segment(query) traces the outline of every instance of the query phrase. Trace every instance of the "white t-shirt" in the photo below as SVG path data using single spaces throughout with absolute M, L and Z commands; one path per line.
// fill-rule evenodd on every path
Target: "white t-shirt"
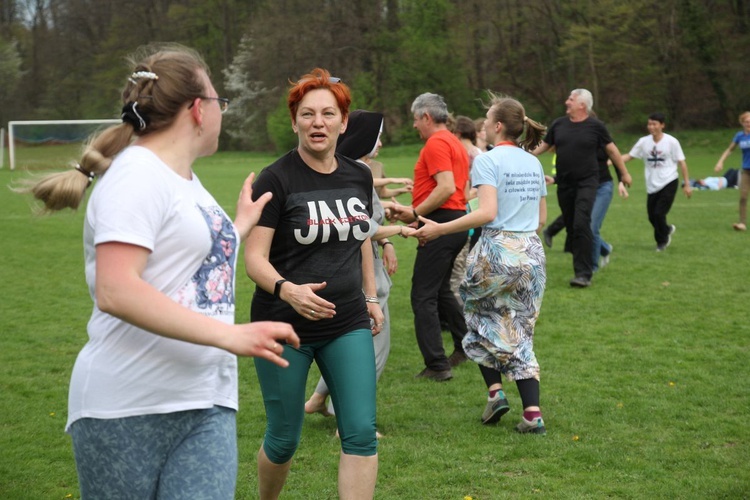
M 539 212 L 540 198 L 547 195 L 542 165 L 536 157 L 518 147 L 500 145 L 487 152 L 481 154 L 474 159 L 471 175 L 472 186 L 489 185 L 497 188 L 497 214 L 494 220 L 484 226 L 492 229 L 517 232 L 537 231 L 539 223 Z
M 645 176 L 647 193 L 650 194 L 658 192 L 671 182 L 678 178 L 677 166 L 679 161 L 684 161 L 685 157 L 680 144 L 678 140 L 669 134 L 664 134 L 658 143 L 654 142 L 653 135 L 641 137 L 628 154 L 632 157 L 642 159 L 645 166 Z
M 96 184 L 88 203 L 84 229 L 85 274 L 94 306 L 88 325 L 89 340 L 77 357 L 70 383 L 68 427 L 77 419 L 87 417 L 106 419 L 208 408 L 217 405 L 238 409 L 237 358 L 224 350 L 171 339 L 145 331 L 99 310 L 95 298 L 95 245 L 107 242 L 124 242 L 151 250 L 142 278 L 183 306 L 229 324 L 234 323 L 235 298 L 234 289 L 236 263 L 239 246 L 238 235 L 230 219 L 193 173 L 192 181 L 180 177 L 147 148 L 132 146 L 122 152 Z

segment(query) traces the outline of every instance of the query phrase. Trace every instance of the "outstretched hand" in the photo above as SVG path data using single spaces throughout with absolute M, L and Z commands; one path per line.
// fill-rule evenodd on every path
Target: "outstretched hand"
M 290 325 L 286 323 L 269 321 L 257 322 L 237 325 L 233 325 L 234 330 L 229 338 L 231 344 L 225 349 L 237 355 L 257 357 L 265 359 L 282 367 L 287 367 L 290 363 L 282 357 L 285 343 L 297 348 L 300 346 L 300 340 Z
M 413 208 L 410 206 L 401 205 L 395 198 L 391 198 L 391 203 L 388 204 L 389 215 L 388 213 L 388 220 L 392 222 L 401 221 L 399 222 L 409 223 L 414 221 Z
M 623 182 L 619 182 L 618 185 L 618 193 L 621 198 L 626 199 L 629 197 L 629 193 Z
M 412 236 L 417 238 L 422 246 L 423 245 L 432 240 L 433 240 L 442 235 L 441 228 L 441 224 L 435 222 L 429 219 L 419 216 L 418 220 L 422 223 L 421 227 L 413 232 Z
M 242 187 L 237 204 L 237 209 L 234 224 L 240 235 L 240 239 L 245 241 L 251 230 L 257 223 L 267 202 L 273 197 L 271 192 L 265 193 L 254 202 L 252 198 L 252 185 L 255 175 L 253 171 L 245 180 Z
M 621 182 L 627 187 L 631 187 L 632 185 L 632 178 L 630 174 L 628 173 L 624 173 L 621 178 Z

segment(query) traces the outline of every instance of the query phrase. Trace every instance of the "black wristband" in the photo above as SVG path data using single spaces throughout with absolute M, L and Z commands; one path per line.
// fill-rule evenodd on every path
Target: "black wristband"
M 387 242 L 384 242 L 382 246 L 385 247 L 387 245 L 393 245 L 393 243 L 389 241 L 385 241 Z
M 281 285 L 289 280 L 285 279 L 281 279 L 281 280 L 276 281 L 273 294 L 275 298 L 279 299 L 280 297 Z
M 413 209 L 413 213 L 415 221 L 418 221 L 419 219 L 419 217 L 415 209 Z

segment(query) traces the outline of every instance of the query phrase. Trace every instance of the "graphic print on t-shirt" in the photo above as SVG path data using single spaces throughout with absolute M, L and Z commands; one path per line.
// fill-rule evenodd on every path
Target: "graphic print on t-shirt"
M 299 244 L 306 245 L 325 243 L 336 241 L 341 242 L 348 241 L 352 236 L 355 240 L 363 241 L 367 238 L 372 224 L 365 204 L 351 189 L 341 189 L 333 191 L 318 191 L 298 193 L 290 197 L 290 203 L 296 208 L 294 216 L 295 221 L 294 238 Z
M 178 295 L 178 302 L 187 307 L 192 305 L 200 310 L 205 314 L 212 315 L 225 314 L 234 310 L 234 295 L 233 291 L 235 258 L 237 246 L 233 224 L 225 215 L 222 209 L 218 206 L 204 207 L 197 206 L 208 226 L 212 242 L 210 251 L 191 280 Z
M 657 145 L 654 145 L 648 156 L 646 160 L 649 167 L 655 168 L 659 168 L 665 166 L 666 157 L 663 152 L 657 149 Z

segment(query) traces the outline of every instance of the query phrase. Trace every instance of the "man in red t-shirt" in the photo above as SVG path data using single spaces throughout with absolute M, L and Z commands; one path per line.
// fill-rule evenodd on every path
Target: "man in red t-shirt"
M 468 231 L 444 236 L 418 247 L 413 271 L 411 297 L 417 341 L 424 359 L 425 367 L 417 376 L 443 382 L 452 378 L 451 367 L 467 360 L 460 342 L 467 331 L 462 310 L 450 288 L 450 277 L 455 259 L 466 242 Z M 406 223 L 413 223 L 420 216 L 442 223 L 459 218 L 466 213 L 465 189 L 469 179 L 468 156 L 462 144 L 447 127 L 448 114 L 447 105 L 440 95 L 425 93 L 416 98 L 411 107 L 414 118 L 414 127 L 425 142 L 415 166 L 411 206 L 397 205 L 391 208 L 391 220 L 399 220 Z M 454 351 L 448 359 L 443 346 L 441 320 L 445 321 L 453 337 Z

